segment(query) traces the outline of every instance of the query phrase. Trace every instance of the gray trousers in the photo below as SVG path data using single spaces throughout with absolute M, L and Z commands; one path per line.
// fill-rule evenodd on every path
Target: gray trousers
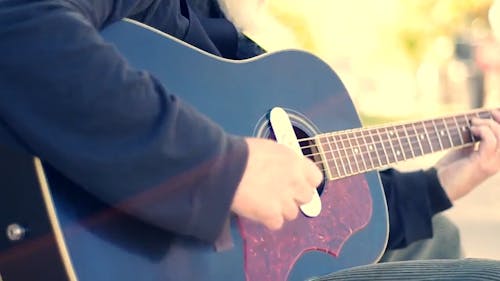
M 438 215 L 433 218 L 434 238 L 416 242 L 403 249 L 394 250 L 386 252 L 379 263 L 370 265 L 356 267 L 340 271 L 322 277 L 311 279 L 315 281 L 325 280 L 335 281 L 339 280 L 346 281 L 354 280 L 361 281 L 394 280 L 413 281 L 420 280 L 424 281 L 429 280 L 457 280 L 464 281 L 495 280 L 500 281 L 500 261 L 487 260 L 481 259 L 462 259 L 463 255 L 458 228 L 450 221 L 442 215 Z
M 409 261 L 414 260 L 447 259 L 459 259 L 464 257 L 459 230 L 457 226 L 445 216 L 441 214 L 438 214 L 433 217 L 433 238 L 415 242 L 402 249 L 392 250 L 386 251 L 380 261 L 381 262 Z

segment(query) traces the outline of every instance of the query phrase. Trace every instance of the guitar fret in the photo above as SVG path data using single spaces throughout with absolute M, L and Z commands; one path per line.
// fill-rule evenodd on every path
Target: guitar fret
M 369 159 L 369 163 L 367 160 L 367 171 L 371 170 L 371 169 L 375 168 L 375 167 L 370 149 L 365 137 L 364 136 L 364 131 L 362 130 L 358 131 L 357 132 L 357 137 L 363 141 L 363 145 L 360 147 L 364 147 L 363 155 L 367 155 L 367 158 Z
M 336 157 L 334 156 L 334 152 L 330 143 L 328 135 L 319 135 L 315 138 L 320 144 L 318 148 L 319 152 L 322 157 L 327 169 L 326 170 L 328 178 L 331 179 L 336 178 L 340 176 L 336 161 Z M 332 171 L 332 167 L 336 168 L 334 169 L 336 170 Z M 333 161 L 333 166 L 331 165 L 332 163 Z
M 451 131 L 450 131 L 448 126 L 447 124 L 447 120 L 443 118 L 444 119 L 441 119 L 442 124 L 444 124 L 445 130 L 447 134 L 449 142 L 450 142 L 449 147 L 453 147 L 454 145 L 454 143 L 451 135 Z
M 387 143 L 388 144 L 390 149 L 389 152 L 390 153 L 389 157 L 392 161 L 389 163 L 393 163 L 398 162 L 398 160 L 396 156 L 396 150 L 393 143 L 391 133 L 387 127 L 385 127 L 384 130 L 383 135 L 385 143 Z
M 473 141 L 472 136 L 470 130 L 470 123 L 466 115 L 461 115 L 456 118 L 459 124 L 461 124 L 460 128 L 460 132 L 462 139 L 464 142 L 465 143 L 470 143 Z
M 448 128 L 452 146 L 458 146 L 463 144 L 463 142 L 460 135 L 460 131 L 457 125 L 456 118 L 454 117 L 450 117 L 452 118 L 446 118 L 445 121 L 446 127 Z
M 441 135 L 440 137 L 439 131 L 435 123 L 435 120 L 430 120 L 429 122 L 434 130 L 433 132 L 431 128 L 431 134 L 435 135 L 437 139 L 439 146 L 436 151 L 444 150 L 443 149 L 443 144 L 441 140 Z
M 394 152 L 393 152 L 389 142 L 388 139 L 387 135 L 384 128 L 376 129 L 380 143 L 384 152 L 384 154 L 387 160 L 387 164 L 394 163 L 395 161 L 394 156 Z
M 344 167 L 346 171 L 345 175 L 349 175 L 354 173 L 353 172 L 351 162 L 348 154 L 346 149 L 341 135 L 335 135 L 335 141 L 339 149 L 341 156 L 342 160 L 346 160 L 347 161 L 342 163 L 344 163 Z
M 361 133 L 359 130 L 357 130 L 353 132 L 354 138 L 356 142 L 357 147 L 359 147 L 360 153 L 364 167 L 363 171 L 367 171 L 370 170 L 369 164 L 366 159 L 365 155 L 369 156 L 366 145 L 361 143 L 361 140 L 363 140 Z
M 471 122 L 472 118 L 477 117 L 477 113 L 473 113 L 471 114 L 467 114 L 465 115 L 466 117 L 468 132 L 469 135 L 472 142 L 477 142 L 476 137 L 475 137 L 470 129 L 471 125 Z
M 426 141 L 427 140 L 430 151 L 429 151 L 430 153 L 434 152 L 431 140 L 426 128 L 426 124 L 425 122 L 421 122 L 425 137 Z
M 334 152 L 334 157 L 340 161 L 340 166 L 342 167 L 343 175 L 344 176 L 348 175 L 348 173 L 346 169 L 346 164 L 344 161 L 344 156 L 342 155 L 342 151 L 337 141 L 336 135 L 332 135 L 328 138 L 331 139 L 335 147 Z M 342 177 L 341 171 L 339 168 L 339 175 L 341 175 Z
M 336 176 L 341 176 L 340 170 L 338 164 L 337 165 L 337 161 L 339 154 L 337 150 L 333 151 L 332 144 L 331 146 L 330 138 L 327 137 L 326 139 L 328 143 L 328 146 L 331 152 L 332 158 L 333 159 L 331 159 L 334 165 L 336 174 L 334 176 L 332 172 L 331 175 L 332 178 Z M 329 166 L 331 166 L 330 164 Z
M 369 154 L 367 152 L 366 147 L 363 142 L 362 144 L 361 141 L 363 140 L 359 130 L 353 132 L 355 140 L 356 140 L 356 144 L 358 147 L 360 151 L 360 154 L 364 168 L 363 171 L 367 171 L 370 169 L 369 164 L 366 158 L 368 156 L 369 158 Z
M 435 144 L 437 143 L 433 140 L 436 139 L 433 137 L 431 137 L 432 132 L 435 132 L 434 129 L 433 125 L 428 122 L 430 121 L 425 121 L 427 122 L 422 122 L 429 145 L 431 149 L 431 152 L 434 152 L 439 151 L 439 143 Z M 432 129 L 431 127 L 430 133 L 428 129 L 429 125 L 433 127 Z M 435 137 L 438 138 L 437 136 Z
M 463 137 L 461 129 L 463 127 L 461 126 L 460 125 L 457 118 L 459 117 L 455 116 L 453 118 L 456 125 L 457 130 L 460 142 L 461 145 L 465 144 L 465 141 Z
M 415 123 L 412 123 L 411 126 L 413 130 L 414 133 L 412 135 L 415 137 L 418 144 L 418 148 L 420 148 L 420 153 L 417 154 L 418 156 L 423 155 L 426 153 L 423 148 L 420 137 L 419 137 L 420 135 L 418 131 L 415 126 Z M 423 138 L 423 133 L 422 136 Z M 413 141 L 412 142 L 413 144 Z
M 362 171 L 360 164 L 361 161 L 359 161 L 360 156 L 359 152 L 359 148 L 358 148 L 352 144 L 353 135 L 352 132 L 348 132 L 346 136 L 348 141 L 349 145 L 354 161 L 356 165 L 357 171 L 355 172 L 359 172 Z
M 352 166 L 351 168 L 352 174 L 356 174 L 360 171 L 360 167 L 359 164 L 355 150 L 355 147 L 352 146 L 348 132 L 344 133 L 346 134 L 342 134 L 344 145 L 346 147 L 346 151 L 348 154 L 349 159 Z
M 419 145 L 418 136 L 416 130 L 414 130 L 413 123 L 409 123 L 411 124 L 403 124 L 402 127 L 404 131 L 406 141 L 408 146 L 409 146 L 412 157 L 416 157 L 422 155 L 422 153 Z
M 400 159 L 397 157 L 400 156 L 400 151 L 396 148 L 395 147 L 393 139 L 394 139 L 393 137 L 394 133 L 387 128 L 385 128 L 385 135 L 392 151 L 394 160 L 393 162 L 398 162 Z
M 398 136 L 397 135 L 395 132 L 393 127 L 389 130 L 388 128 L 388 134 L 391 145 L 395 154 L 395 157 L 396 161 L 404 161 L 405 159 L 404 155 L 403 154 L 401 144 L 397 138 L 394 136 Z
M 404 154 L 404 159 L 414 158 L 415 156 L 409 137 L 404 125 L 399 125 L 394 128 L 396 128 L 397 136 L 402 148 L 402 150 Z
M 436 129 L 436 132 L 439 137 L 442 149 L 446 149 L 452 147 L 452 142 L 450 138 L 449 137 L 449 132 L 446 127 L 443 119 L 437 119 L 433 122 Z
M 375 130 L 371 130 L 371 136 L 373 140 L 373 143 L 376 149 L 376 151 L 379 156 L 378 158 L 381 164 L 380 166 L 383 166 L 389 163 L 389 159 L 386 151 L 379 133 L 377 129 L 373 129 Z
M 372 159 L 373 167 L 376 167 L 376 165 L 377 164 L 373 163 L 373 159 L 377 159 L 378 161 L 378 167 L 379 167 L 383 166 L 376 146 L 374 142 L 373 135 L 371 132 L 371 130 L 364 130 L 363 132 L 363 136 L 366 136 L 365 141 L 366 144 L 367 142 L 367 146 L 370 154 L 370 158 Z M 367 140 L 366 142 L 367 138 L 370 138 L 370 139 L 368 142 Z

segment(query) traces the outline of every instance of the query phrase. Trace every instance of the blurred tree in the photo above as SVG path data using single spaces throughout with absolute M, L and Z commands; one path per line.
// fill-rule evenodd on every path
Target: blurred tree
M 416 68 L 439 38 L 447 38 L 453 41 L 459 36 L 469 32 L 474 23 L 482 22 L 486 26 L 488 14 L 488 10 L 492 3 L 492 0 L 401 0 L 399 17 L 396 24 L 392 26 L 402 48 L 413 62 Z

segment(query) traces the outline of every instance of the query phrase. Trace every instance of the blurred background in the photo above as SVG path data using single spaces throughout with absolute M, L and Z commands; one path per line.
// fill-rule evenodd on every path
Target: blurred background
M 397 118 L 442 112 L 443 108 L 457 110 L 499 104 L 500 46 L 495 38 L 489 15 L 494 11 L 494 0 L 387 0 L 381 1 L 359 0 L 344 1 L 328 0 L 268 0 L 264 8 L 277 23 L 287 27 L 289 33 L 278 37 L 269 24 L 261 24 L 262 28 L 256 31 L 256 40 L 269 50 L 274 50 L 293 47 L 313 52 L 328 62 L 341 77 L 362 114 Z M 270 20 L 265 17 L 261 17 L 262 21 Z
M 328 63 L 343 80 L 366 126 L 378 123 L 437 117 L 480 107 L 492 108 L 500 106 L 500 2 L 492 0 L 386 0 L 382 1 L 362 0 L 339 1 L 335 0 L 268 0 L 261 11 L 256 16 L 262 24 L 246 27 L 246 33 L 265 48 L 271 51 L 292 47 L 306 50 L 315 53 Z M 459 225 L 467 257 L 500 258 L 500 175 L 489 180 L 467 197 L 462 199 L 447 214 Z M 399 164 L 400 169 L 419 169 L 432 165 L 442 154 L 438 154 Z

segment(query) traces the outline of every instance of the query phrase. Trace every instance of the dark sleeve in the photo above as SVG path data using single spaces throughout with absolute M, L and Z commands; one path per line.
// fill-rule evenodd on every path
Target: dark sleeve
M 220 127 L 169 92 L 149 73 L 131 68 L 115 48 L 103 41 L 96 27 L 97 22 L 111 22 L 127 15 L 148 11 L 141 16 L 153 18 L 162 1 L 110 1 L 103 0 L 87 1 L 12 1 L 0 5 L 0 70 L 0 108 L 2 124 L 27 151 L 38 156 L 76 183 L 103 200 L 141 219 L 170 231 L 212 241 L 217 237 L 228 214 L 233 195 L 246 165 L 248 149 L 243 138 L 227 134 Z M 59 3 L 77 3 L 64 6 Z
M 387 202 L 389 214 L 389 224 L 390 226 L 388 248 L 393 249 L 400 248 L 418 240 L 432 237 L 432 224 L 431 220 L 434 214 L 450 208 L 452 204 L 446 194 L 439 182 L 435 168 L 430 169 L 411 172 L 400 172 L 394 169 L 388 169 L 380 172 L 382 182 Z

